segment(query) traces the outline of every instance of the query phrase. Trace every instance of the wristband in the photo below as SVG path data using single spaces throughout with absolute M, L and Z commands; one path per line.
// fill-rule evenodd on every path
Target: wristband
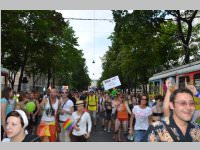
M 200 97 L 200 92 L 197 92 L 197 94 L 195 94 L 195 97 Z

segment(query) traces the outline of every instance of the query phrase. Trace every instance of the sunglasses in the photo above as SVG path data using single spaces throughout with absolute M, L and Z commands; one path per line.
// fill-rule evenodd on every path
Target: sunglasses
M 67 92 L 63 92 L 62 94 L 69 94 Z
M 176 103 L 183 107 L 186 107 L 188 105 L 191 107 L 194 107 L 195 106 L 195 102 L 193 101 L 191 101 L 188 103 L 185 101 L 176 101 L 173 103 Z

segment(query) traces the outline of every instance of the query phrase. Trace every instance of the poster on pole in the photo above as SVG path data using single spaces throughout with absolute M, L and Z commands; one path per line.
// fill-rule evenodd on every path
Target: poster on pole
M 103 81 L 104 89 L 107 90 L 108 90 L 121 85 L 121 83 L 118 76 L 114 76 L 116 77 L 113 77 Z

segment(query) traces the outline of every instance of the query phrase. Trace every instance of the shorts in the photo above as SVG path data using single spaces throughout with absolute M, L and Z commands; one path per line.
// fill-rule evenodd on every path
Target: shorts
M 89 111 L 91 110 L 88 111 L 91 117 L 91 118 L 96 119 L 96 115 L 97 111 L 96 110 L 94 111 Z
M 112 112 L 112 110 L 106 110 L 106 120 L 111 120 Z
M 41 137 L 45 136 L 49 136 L 47 137 L 54 135 L 56 135 L 56 127 L 55 122 L 45 123 L 47 122 L 41 122 L 38 127 L 37 135 Z
M 116 118 L 120 121 L 123 122 L 124 121 L 128 121 L 128 118 Z
M 105 116 L 105 111 L 101 112 L 99 112 L 99 116 L 101 119 L 105 119 L 106 115 Z
M 145 130 L 135 130 L 134 133 L 134 142 L 141 142 L 145 135 L 147 131 Z

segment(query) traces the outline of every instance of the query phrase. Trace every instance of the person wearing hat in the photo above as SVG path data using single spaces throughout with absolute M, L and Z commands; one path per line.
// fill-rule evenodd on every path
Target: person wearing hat
M 29 134 L 25 129 L 28 125 L 28 119 L 24 111 L 20 110 L 14 110 L 9 113 L 6 118 L 6 130 L 5 130 L 7 137 L 2 140 L 2 142 L 41 142 L 41 138 L 35 135 Z
M 72 113 L 72 117 L 75 123 L 75 125 L 72 132 L 72 142 L 86 142 L 87 140 L 90 136 L 92 125 L 90 114 L 88 112 L 84 111 L 84 102 L 80 100 L 77 100 L 76 103 L 77 109 L 78 110 Z

